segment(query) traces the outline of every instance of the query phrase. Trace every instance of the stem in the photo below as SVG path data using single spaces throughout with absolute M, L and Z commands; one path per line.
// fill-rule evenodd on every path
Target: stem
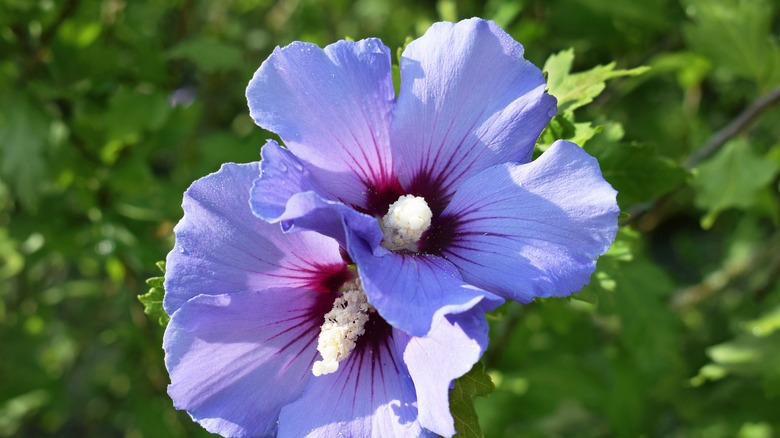
M 780 101 L 780 86 L 756 100 L 727 125 L 709 138 L 707 142 L 690 155 L 682 165 L 688 170 L 693 169 L 700 163 L 717 152 L 732 138 L 752 125 L 764 111 Z M 657 208 L 672 192 L 670 192 L 658 199 L 634 206 L 628 212 L 630 217 L 620 222 L 620 225 L 626 225 L 634 222 L 644 215 Z
M 767 94 L 759 98 L 743 111 L 725 127 L 713 135 L 703 146 L 698 149 L 685 161 L 684 166 L 687 169 L 692 169 L 702 161 L 716 153 L 726 142 L 750 126 L 760 115 L 765 110 L 780 101 L 780 87 L 778 87 Z

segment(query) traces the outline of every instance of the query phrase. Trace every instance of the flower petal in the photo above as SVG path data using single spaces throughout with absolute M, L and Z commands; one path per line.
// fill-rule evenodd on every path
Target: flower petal
M 248 203 L 250 186 L 259 173 L 257 163 L 238 165 L 224 164 L 220 170 L 197 181 L 185 192 L 183 202 L 184 216 L 175 228 L 176 242 L 166 261 L 165 289 L 165 311 L 171 314 L 189 299 L 200 294 L 218 294 L 275 287 L 298 287 L 325 291 L 330 278 L 344 274 L 346 266 L 340 255 L 338 242 L 314 232 L 284 234 L 278 224 L 269 224 L 253 215 Z
M 391 74 L 390 51 L 377 39 L 367 39 L 356 42 L 340 41 L 322 49 L 313 44 L 296 42 L 275 51 L 258 69 L 248 86 L 246 93 L 251 115 L 258 125 L 278 134 L 289 149 L 303 161 L 326 190 L 328 196 L 353 205 L 366 207 L 368 191 L 395 181 L 389 150 L 389 124 L 395 96 Z
M 597 257 L 607 251 L 616 235 L 619 210 L 616 201 L 616 192 L 603 178 L 596 160 L 575 144 L 559 140 L 533 162 L 525 165 L 507 164 L 492 167 L 471 178 L 461 186 L 442 215 L 454 221 L 450 242 L 442 244 L 442 255 L 458 267 L 467 282 L 508 298 L 526 302 L 538 297 L 563 296 L 578 291 L 586 284 L 595 268 Z
M 310 172 L 299 159 L 288 150 L 281 147 L 275 140 L 268 140 L 266 144 L 261 150 L 260 177 L 255 180 L 251 189 L 250 203 L 256 216 L 268 221 L 276 221 L 285 211 L 287 202 L 292 196 L 300 192 L 313 191 L 323 195 L 326 193 L 314 180 Z
M 465 282 L 454 265 L 439 256 L 420 254 L 398 254 L 389 251 L 380 246 L 372 248 L 363 240 L 348 239 L 348 252 L 357 265 L 359 274 L 368 300 L 388 323 L 415 336 L 426 336 L 435 324 L 446 315 L 464 312 L 477 306 L 497 306 L 502 300 L 498 297 Z
M 556 111 L 556 99 L 545 92 L 545 82 L 541 71 L 523 58 L 523 47 L 492 22 L 474 18 L 456 23 L 435 23 L 424 35 L 407 46 L 401 60 L 401 86 L 391 128 L 391 140 L 396 171 L 403 187 L 410 192 L 433 198 L 438 197 L 449 198 L 459 183 L 490 166 L 509 161 L 526 162 L 530 160 L 535 141 Z
M 401 334 L 387 326 L 392 335 L 381 337 L 363 348 L 358 347 L 340 366 L 338 372 L 310 379 L 302 397 L 282 408 L 279 423 L 279 437 L 375 437 L 436 436 L 422 428 L 417 420 L 417 407 L 415 390 L 400 353 L 391 338 Z
M 309 230 L 324 234 L 342 243 L 355 263 L 369 301 L 389 323 L 418 337 L 427 334 L 434 320 L 446 314 L 462 312 L 476 306 L 489 306 L 501 301 L 498 297 L 469 285 L 462 280 L 455 266 L 440 257 L 425 255 L 418 256 L 395 254 L 381 246 L 382 232 L 376 218 L 359 212 L 339 202 L 323 199 L 315 190 L 303 191 L 310 187 L 305 168 L 294 165 L 295 156 L 274 144 L 268 144 L 264 153 L 263 174 L 254 184 L 251 194 L 251 205 L 255 214 L 271 222 L 280 222 L 285 230 Z M 267 193 L 277 186 L 279 193 L 295 193 L 284 203 L 284 196 L 278 197 Z
M 396 336 L 396 339 L 415 386 L 418 402 L 419 420 L 423 427 L 445 437 L 449 437 L 455 434 L 454 423 L 449 404 L 449 394 L 452 381 L 467 373 L 480 358 L 488 343 L 488 326 L 482 310 L 474 310 L 454 315 L 449 315 L 436 324 L 427 337 Z
M 210 432 L 235 437 L 268 436 L 276 431 L 278 415 L 283 406 L 299 397 L 311 375 L 311 367 L 318 354 L 316 345 L 322 318 L 332 305 L 335 294 L 323 294 L 297 289 L 273 289 L 260 292 L 251 291 L 219 295 L 200 295 L 183 304 L 174 314 L 166 330 L 163 344 L 166 354 L 165 361 L 172 381 L 167 390 L 177 409 L 183 409 Z
M 312 177 L 308 169 L 289 151 L 282 148 L 274 142 L 270 142 L 262 149 L 261 176 L 255 180 L 250 192 L 250 207 L 255 215 L 271 223 L 281 223 L 283 229 L 289 232 L 292 228 L 315 231 L 335 239 L 346 246 L 345 221 L 349 222 L 353 230 L 369 240 L 378 244 L 382 238 L 381 230 L 375 218 L 356 211 L 340 202 L 325 199 L 322 191 Z

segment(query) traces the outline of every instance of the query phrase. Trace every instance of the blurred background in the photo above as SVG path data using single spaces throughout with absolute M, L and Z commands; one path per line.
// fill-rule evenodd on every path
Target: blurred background
M 243 94 L 249 78 L 274 47 L 299 39 L 325 45 L 338 39 L 377 36 L 393 49 L 422 34 L 432 22 L 479 16 L 492 19 L 526 46 L 526 57 L 541 67 L 551 55 L 573 48 L 572 72 L 586 72 L 615 61 L 617 68 L 652 67 L 642 75 L 612 79 L 592 103 L 557 117 L 545 136 L 575 138 L 600 160 L 606 178 L 618 189 L 624 224 L 614 248 L 602 258 L 589 286 L 574 298 L 505 306 L 492 318 L 491 347 L 483 360 L 498 389 L 476 404 L 486 437 L 780 437 L 780 187 L 780 91 L 780 5 L 774 0 L 514 0 L 393 0 L 0 0 L 0 437 L 183 437 L 208 435 L 182 412 L 176 412 L 166 393 L 167 378 L 161 346 L 163 328 L 145 313 L 136 296 L 149 290 L 144 280 L 160 274 L 155 265 L 172 248 L 172 228 L 181 216 L 181 195 L 191 182 L 228 162 L 256 161 L 267 134 L 250 120 Z

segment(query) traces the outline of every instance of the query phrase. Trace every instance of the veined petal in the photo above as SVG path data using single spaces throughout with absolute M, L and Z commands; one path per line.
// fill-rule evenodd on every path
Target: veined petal
M 391 128 L 391 140 L 396 171 L 403 187 L 409 192 L 432 198 L 448 199 L 463 180 L 493 165 L 509 161 L 526 162 L 530 159 L 536 139 L 556 111 L 556 99 L 545 92 L 545 82 L 541 71 L 523 58 L 523 47 L 492 22 L 474 18 L 456 23 L 435 23 L 424 35 L 407 46 L 400 61 L 401 86 Z
M 532 163 L 521 165 L 509 163 L 492 167 L 471 178 L 461 186 L 442 215 L 452 219 L 453 227 L 449 234 L 449 241 L 441 243 L 442 255 L 458 267 L 466 281 L 507 298 L 527 302 L 537 297 L 564 296 L 580 290 L 588 281 L 595 268 L 597 257 L 606 252 L 617 234 L 619 209 L 616 202 L 616 192 L 603 178 L 596 160 L 575 144 L 559 140 Z
M 396 336 L 396 341 L 403 352 L 403 357 L 413 381 L 417 392 L 419 420 L 423 427 L 445 437 L 449 437 L 455 434 L 454 423 L 449 404 L 449 394 L 452 381 L 467 373 L 480 358 L 488 343 L 488 326 L 484 314 L 480 309 L 448 316 L 435 325 L 427 337 Z
M 349 222 L 349 228 L 362 237 L 378 245 L 382 238 L 381 230 L 376 219 L 353 209 L 340 202 L 327 199 L 307 168 L 289 151 L 282 148 L 274 142 L 270 142 L 262 149 L 261 176 L 255 180 L 250 193 L 250 208 L 256 216 L 272 223 L 280 223 L 284 231 L 297 230 L 310 230 L 333 238 L 341 244 L 346 246 L 346 232 L 345 223 Z
M 205 428 L 211 432 L 233 437 L 271 436 L 275 433 L 279 414 L 283 406 L 300 397 L 311 374 L 311 366 L 317 356 L 317 338 L 324 313 L 330 310 L 335 294 L 324 294 L 298 289 L 272 289 L 259 292 L 251 291 L 219 295 L 200 295 L 183 304 L 173 315 L 164 336 L 165 361 L 172 381 L 168 391 L 177 409 L 184 409 Z
M 190 298 L 202 294 L 219 294 L 276 287 L 297 287 L 327 291 L 332 280 L 345 276 L 346 266 L 340 255 L 338 242 L 317 233 L 309 232 L 284 234 L 278 224 L 270 224 L 254 216 L 249 206 L 249 190 L 259 171 L 257 163 L 237 165 L 230 163 L 222 166 L 219 171 L 194 182 L 185 193 L 183 202 L 184 216 L 174 229 L 176 242 L 166 261 L 164 308 L 170 315 Z
M 278 134 L 289 149 L 303 161 L 317 180 L 327 192 L 327 197 L 365 208 L 368 202 L 367 193 L 395 181 L 389 149 L 389 124 L 395 97 L 391 74 L 390 50 L 377 39 L 367 39 L 356 42 L 340 41 L 322 49 L 313 44 L 296 42 L 275 51 L 258 69 L 248 86 L 246 93 L 251 115 L 258 125 Z
M 446 315 L 464 312 L 477 306 L 491 305 L 486 303 L 501 303 L 501 298 L 465 282 L 455 266 L 443 258 L 434 255 L 418 254 L 398 254 L 389 251 L 380 246 L 372 248 L 364 241 L 357 239 L 349 239 L 348 244 L 349 254 L 357 264 L 360 277 L 368 300 L 390 324 L 415 336 L 426 336 L 434 325 Z
M 255 214 L 271 222 L 279 222 L 285 230 L 309 230 L 324 234 L 342 243 L 357 266 L 368 300 L 390 324 L 417 336 L 427 335 L 434 320 L 446 314 L 462 312 L 476 306 L 492 305 L 485 303 L 499 301 L 498 297 L 463 282 L 455 266 L 440 257 L 425 255 L 418 256 L 395 254 L 381 246 L 382 232 L 376 218 L 356 211 L 340 202 L 323 199 L 315 190 L 304 191 L 313 187 L 304 167 L 295 165 L 295 156 L 275 144 L 267 144 L 264 149 L 263 174 L 254 184 L 251 193 L 251 207 Z M 267 193 L 277 187 L 279 193 L 295 193 L 288 198 Z
M 310 379 L 302 397 L 282 409 L 279 424 L 279 437 L 401 437 L 436 436 L 421 427 L 418 420 L 417 399 L 414 386 L 403 361 L 402 355 L 391 338 L 404 335 L 383 323 L 387 332 L 383 337 L 374 333 L 372 338 L 359 340 L 360 344 L 340 366 L 338 372 Z
M 302 192 L 313 191 L 325 197 L 327 193 L 314 180 L 311 173 L 297 157 L 288 150 L 282 147 L 275 140 L 268 140 L 261 150 L 260 177 L 255 180 L 251 187 L 250 205 L 257 216 L 269 222 L 275 222 L 282 216 L 286 208 L 287 201 L 294 195 Z

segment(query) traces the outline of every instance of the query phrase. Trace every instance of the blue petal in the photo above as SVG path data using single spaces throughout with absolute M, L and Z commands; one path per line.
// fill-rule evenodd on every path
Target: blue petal
M 251 115 L 258 125 L 278 134 L 289 149 L 305 162 L 316 179 L 326 191 L 326 197 L 341 200 L 353 205 L 366 206 L 365 193 L 370 189 L 386 185 L 395 180 L 389 149 L 389 124 L 395 96 L 391 76 L 390 50 L 377 39 L 369 39 L 356 42 L 340 41 L 322 49 L 313 44 L 296 42 L 275 51 L 258 69 L 248 86 L 246 93 Z
M 449 437 L 455 434 L 454 423 L 449 404 L 449 394 L 452 381 L 467 373 L 480 358 L 488 343 L 488 326 L 484 314 L 480 309 L 448 316 L 436 324 L 428 336 L 424 337 L 397 336 L 396 339 L 415 386 L 418 402 L 419 420 L 423 427 L 445 437 Z
M 300 397 L 311 375 L 311 367 L 318 354 L 316 348 L 317 338 L 324 314 L 331 309 L 334 295 L 294 289 L 272 289 L 261 292 L 244 292 L 220 295 L 201 295 L 190 300 L 176 311 L 166 329 L 164 340 L 165 360 L 171 380 L 168 391 L 177 409 L 184 409 L 205 428 L 211 432 L 233 437 L 269 436 L 275 432 L 281 407 Z
M 256 215 L 268 221 L 281 223 L 285 230 L 310 230 L 332 237 L 342 244 L 357 266 L 368 300 L 390 324 L 417 336 L 427 335 L 435 319 L 450 313 L 459 313 L 477 306 L 491 308 L 501 299 L 464 282 L 455 266 L 440 257 L 428 255 L 403 255 L 390 252 L 381 246 L 382 232 L 376 218 L 356 211 L 340 202 L 325 199 L 315 190 L 303 191 L 312 187 L 306 168 L 296 164 L 296 156 L 274 144 L 267 144 L 264 149 L 263 172 L 251 191 L 251 206 Z M 271 193 L 276 186 L 283 196 Z M 287 193 L 295 193 L 284 202 Z
M 311 230 L 336 239 L 341 245 L 346 246 L 346 222 L 353 233 L 378 245 L 382 238 L 382 234 L 376 219 L 370 216 L 356 211 L 340 202 L 327 199 L 309 171 L 290 151 L 282 148 L 274 142 L 270 142 L 262 149 L 261 176 L 255 180 L 250 192 L 250 204 L 252 212 L 258 217 L 272 223 L 281 223 L 283 230 Z
M 282 148 L 275 140 L 268 140 L 265 146 L 261 149 L 260 178 L 256 179 L 252 185 L 250 201 L 253 211 L 258 217 L 268 221 L 278 221 L 286 209 L 287 201 L 294 195 L 301 192 L 314 191 L 321 194 L 325 192 L 314 180 L 308 168 L 294 155 L 289 150 Z
M 597 257 L 607 250 L 615 238 L 619 211 L 616 201 L 616 192 L 602 177 L 597 161 L 572 142 L 558 141 L 536 160 L 528 164 L 503 164 L 486 170 L 466 181 L 456 193 L 442 215 L 451 218 L 454 224 L 450 242 L 445 245 L 441 255 L 456 265 L 466 281 L 507 298 L 527 302 L 537 297 L 562 296 L 578 291 L 586 284 L 595 268 Z
M 423 429 L 419 423 L 415 390 L 401 355 L 392 338 L 404 335 L 393 329 L 391 335 L 374 341 L 372 345 L 356 348 L 345 361 L 341 362 L 338 372 L 310 379 L 303 396 L 282 409 L 279 422 L 279 437 L 407 437 L 434 437 L 435 435 Z
M 313 232 L 284 234 L 278 224 L 270 224 L 254 216 L 249 207 L 249 189 L 259 172 L 257 163 L 243 165 L 225 164 L 220 170 L 197 181 L 185 192 L 183 202 L 184 216 L 174 229 L 176 242 L 166 261 L 164 308 L 170 315 L 190 298 L 202 294 L 218 294 L 278 287 L 299 287 L 319 290 L 329 275 L 338 275 L 346 268 L 340 254 L 338 242 Z
M 407 45 L 400 62 L 401 86 L 391 128 L 391 141 L 396 170 L 402 185 L 409 192 L 448 199 L 463 180 L 493 165 L 508 161 L 527 162 L 531 157 L 535 141 L 556 110 L 556 99 L 545 92 L 545 82 L 541 71 L 522 57 L 523 47 L 492 22 L 474 18 L 456 23 L 436 23 L 420 38 Z
M 349 254 L 355 262 L 368 300 L 391 325 L 415 336 L 426 336 L 433 326 L 445 315 L 464 312 L 477 306 L 487 305 L 482 301 L 490 302 L 494 306 L 500 303 L 501 299 L 464 281 L 455 266 L 443 258 L 431 255 L 419 254 L 399 254 L 388 251 L 381 247 L 372 248 L 363 241 L 356 239 L 350 239 L 348 247 Z

